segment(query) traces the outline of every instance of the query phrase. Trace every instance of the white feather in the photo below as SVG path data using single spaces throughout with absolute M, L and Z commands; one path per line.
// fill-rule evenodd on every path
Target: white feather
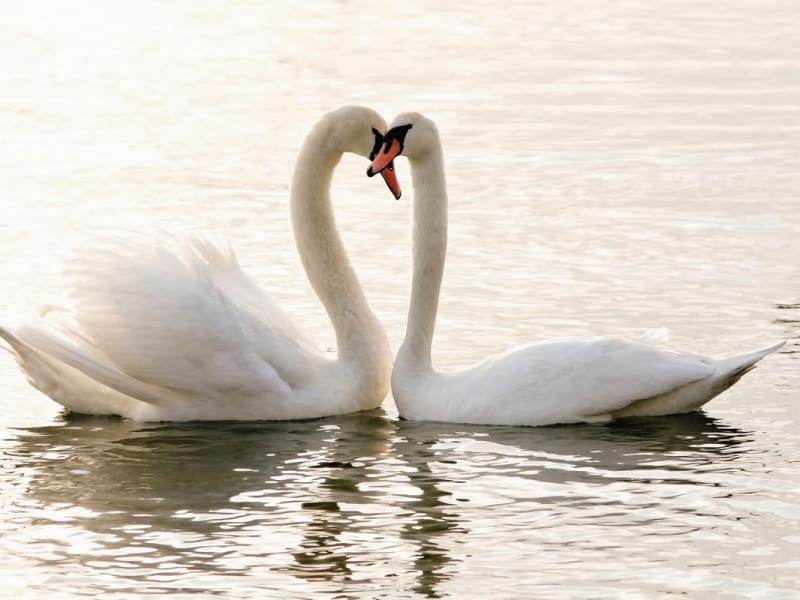
M 405 134 L 404 145 L 394 145 L 410 160 L 414 191 L 414 278 L 405 340 L 398 353 L 392 378 L 392 391 L 401 416 L 409 419 L 484 424 L 535 425 L 601 420 L 634 415 L 658 415 L 694 411 L 734 383 L 760 359 L 779 348 L 783 342 L 750 353 L 722 360 L 657 348 L 668 338 L 666 329 L 656 329 L 634 340 L 620 338 L 560 339 L 515 348 L 472 367 L 452 373 L 435 372 L 431 364 L 431 349 L 446 251 L 447 223 L 447 199 L 441 143 L 435 123 L 417 113 L 398 116 L 392 125 Z M 392 159 L 385 151 L 381 159 L 385 163 Z
M 309 418 L 373 408 L 381 404 L 389 385 L 391 355 L 385 334 L 367 304 L 335 229 L 327 186 L 343 151 L 368 155 L 374 143 L 372 129 L 385 130 L 385 122 L 372 110 L 359 107 L 345 107 L 324 116 L 309 135 L 298 158 L 291 200 L 296 236 L 308 273 L 336 328 L 340 357 L 331 361 L 297 329 L 266 293 L 241 269 L 232 249 L 221 239 L 208 236 L 179 237 L 160 232 L 132 232 L 103 237 L 68 261 L 64 272 L 67 300 L 62 306 L 47 306 L 16 328 L 0 328 L 0 337 L 5 339 L 32 384 L 70 410 L 98 414 L 117 414 L 140 420 L 283 419 Z

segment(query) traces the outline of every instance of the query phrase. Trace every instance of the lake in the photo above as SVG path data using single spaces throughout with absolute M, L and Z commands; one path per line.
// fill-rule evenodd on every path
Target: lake
M 0 166 L 3 254 L 0 260 L 0 321 L 11 319 L 58 292 L 61 257 L 99 231 L 137 226 L 224 232 L 243 265 L 322 348 L 335 347 L 333 331 L 301 268 L 288 220 L 288 184 L 296 152 L 309 127 L 326 111 L 351 102 L 373 107 L 387 118 L 414 109 L 436 119 L 444 142 L 450 197 L 450 242 L 433 354 L 438 369 L 461 367 L 522 342 L 572 335 L 639 334 L 658 326 L 670 329 L 670 347 L 712 355 L 735 354 L 786 338 L 789 343 L 697 414 L 529 429 L 399 421 L 390 395 L 378 411 L 309 421 L 273 423 L 149 423 L 64 415 L 57 404 L 32 389 L 6 352 L 0 358 L 0 597 L 432 598 L 799 598 L 800 594 L 800 32 L 800 5 L 789 1 L 564 2 L 266 2 L 194 0 L 169 3 L 35 0 L 6 9 L 0 24 Z M 403 337 L 409 292 L 411 187 L 406 160 L 396 163 L 405 196 L 397 203 L 358 157 L 346 156 L 336 173 L 333 192 L 339 228 L 367 294 L 396 351 Z

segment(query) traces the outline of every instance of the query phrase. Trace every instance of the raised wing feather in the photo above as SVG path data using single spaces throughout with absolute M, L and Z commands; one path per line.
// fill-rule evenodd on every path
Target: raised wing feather
M 185 240 L 159 235 L 151 237 L 118 237 L 70 260 L 66 271 L 69 297 L 74 304 L 74 324 L 61 325 L 63 337 L 91 349 L 100 379 L 113 387 L 113 377 L 102 369 L 116 369 L 124 376 L 165 391 L 166 396 L 176 393 L 208 398 L 218 395 L 228 398 L 259 395 L 268 401 L 270 397 L 285 399 L 291 390 L 291 381 L 302 379 L 311 352 L 308 344 L 267 296 L 240 270 L 228 246 L 198 238 Z
M 245 324 L 244 333 L 251 333 L 250 340 L 261 356 L 275 366 L 278 371 L 286 378 L 293 379 L 299 361 L 307 355 L 318 356 L 320 351 L 317 345 L 294 325 L 280 308 L 240 267 L 233 251 L 222 238 L 206 236 L 190 238 L 189 242 L 196 251 L 200 253 L 210 270 L 213 283 L 231 303 L 236 306 L 240 318 Z M 304 368 L 299 375 L 307 375 Z

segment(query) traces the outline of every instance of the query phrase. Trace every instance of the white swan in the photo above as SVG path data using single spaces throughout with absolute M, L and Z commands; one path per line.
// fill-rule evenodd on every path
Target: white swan
M 326 114 L 309 133 L 297 158 L 291 193 L 291 214 L 297 247 L 310 282 L 328 312 L 336 334 L 338 357 L 330 359 L 293 325 L 272 300 L 240 268 L 232 250 L 226 244 L 205 238 L 174 239 L 162 234 L 147 238 L 117 239 L 72 261 L 67 269 L 69 306 L 42 306 L 37 316 L 13 329 L 0 327 L 0 336 L 5 339 L 31 384 L 73 412 L 118 415 L 137 420 L 270 420 L 308 418 L 371 409 L 381 404 L 389 388 L 391 353 L 385 332 L 369 307 L 336 230 L 329 193 L 333 172 L 344 151 L 368 157 L 377 149 L 386 122 L 371 109 L 350 106 Z
M 414 190 L 413 279 L 406 334 L 395 361 L 391 387 L 400 415 L 408 419 L 480 424 L 537 425 L 602 420 L 625 416 L 661 415 L 694 411 L 735 382 L 762 358 L 780 347 L 783 342 L 743 355 L 720 359 L 658 349 L 650 339 L 631 340 L 613 337 L 582 339 L 558 339 L 515 348 L 459 372 L 439 373 L 432 368 L 431 349 L 446 252 L 447 236 L 447 198 L 441 142 L 435 123 L 421 115 L 412 112 L 397 117 L 384 137 L 384 145 L 367 172 L 370 176 L 380 171 L 401 153 L 409 159 Z

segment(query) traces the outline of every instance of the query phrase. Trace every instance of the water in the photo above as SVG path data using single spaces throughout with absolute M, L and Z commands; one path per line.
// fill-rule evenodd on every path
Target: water
M 0 571 L 4 597 L 334 597 L 650 598 L 680 594 L 696 598 L 787 598 L 800 596 L 800 369 L 800 219 L 797 212 L 800 175 L 800 7 L 791 2 L 671 2 L 452 3 L 272 2 L 80 3 L 69 8 L 42 0 L 9 8 L 0 23 L 0 175 L 3 209 L 0 314 L 17 312 L 56 290 L 60 256 L 92 231 L 131 223 L 175 229 L 213 229 L 227 234 L 245 266 L 323 347 L 334 346 L 333 334 L 301 271 L 287 220 L 287 183 L 297 147 L 310 124 L 324 111 L 348 102 L 373 106 L 389 119 L 398 111 L 421 110 L 438 121 L 445 146 L 451 202 L 450 244 L 434 356 L 438 367 L 457 367 L 525 341 L 567 335 L 635 333 L 660 325 L 670 328 L 672 346 L 712 354 L 741 351 L 785 337 L 789 344 L 697 415 L 535 429 L 401 423 L 390 398 L 374 413 L 292 423 L 139 424 L 113 419 L 63 417 L 56 405 L 29 388 L 8 356 L 0 360 Z M 407 197 L 396 204 L 356 157 L 345 158 L 334 181 L 339 226 L 373 305 L 397 349 L 403 333 L 410 275 L 408 169 L 397 164 Z

